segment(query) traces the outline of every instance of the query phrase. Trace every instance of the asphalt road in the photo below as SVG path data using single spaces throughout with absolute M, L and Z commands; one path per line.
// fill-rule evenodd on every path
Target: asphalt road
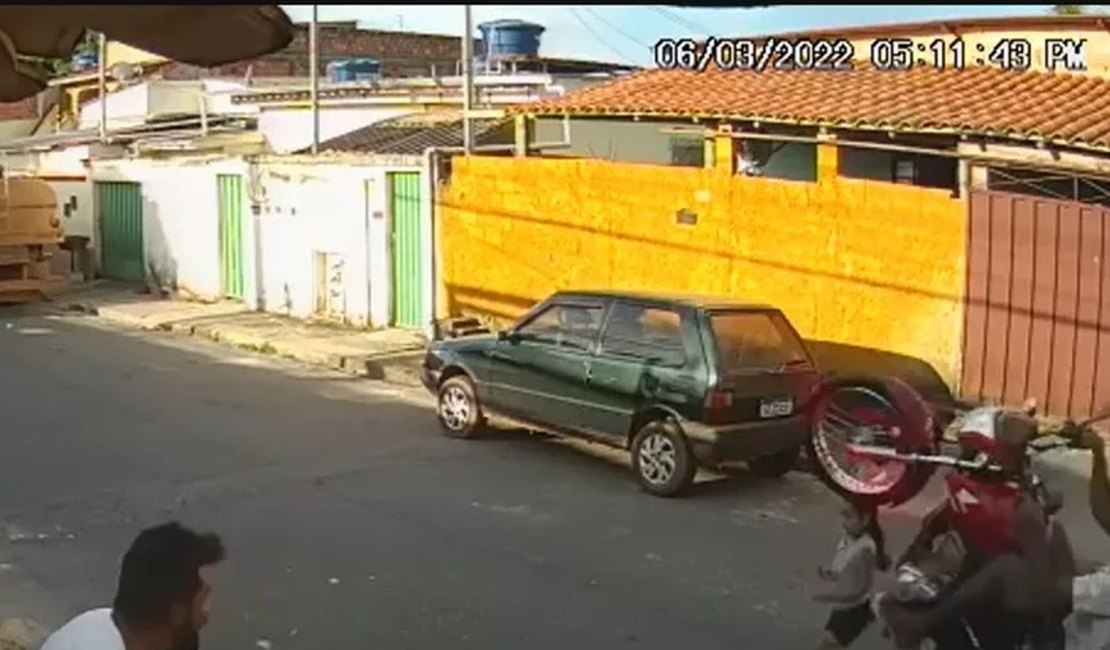
M 621 456 L 512 431 L 477 441 L 453 441 L 438 434 L 427 397 L 191 339 L 113 329 L 91 318 L 51 316 L 9 309 L 0 313 L 0 463 L 0 618 L 29 617 L 48 629 L 82 609 L 106 605 L 112 596 L 119 555 L 141 527 L 173 518 L 222 533 L 231 554 L 221 576 L 213 622 L 204 635 L 207 648 L 562 649 L 569 648 L 721 649 L 814 647 L 825 612 L 804 593 L 816 566 L 829 558 L 837 533 L 836 501 L 812 478 L 798 471 L 781 480 L 703 477 L 692 499 L 658 500 L 639 492 Z M 1066 511 L 1081 553 L 1093 558 L 1110 545 L 1095 533 L 1084 508 L 1080 470 L 1088 461 L 1076 455 L 1060 458 L 1050 477 L 1069 494 Z M 924 505 L 912 504 L 883 518 L 895 545 L 907 537 Z M 887 648 L 873 631 L 860 648 Z

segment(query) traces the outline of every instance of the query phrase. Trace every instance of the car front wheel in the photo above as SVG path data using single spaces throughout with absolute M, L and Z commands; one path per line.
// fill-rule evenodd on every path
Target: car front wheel
M 445 380 L 439 387 L 437 409 L 439 422 L 443 431 L 447 436 L 457 438 L 471 438 L 477 435 L 484 421 L 483 415 L 472 382 L 464 375 L 458 375 Z
M 633 469 L 643 489 L 656 496 L 671 497 L 680 495 L 692 485 L 697 469 L 697 465 L 684 435 L 675 423 L 664 421 L 653 421 L 644 426 L 634 438 L 631 450 Z

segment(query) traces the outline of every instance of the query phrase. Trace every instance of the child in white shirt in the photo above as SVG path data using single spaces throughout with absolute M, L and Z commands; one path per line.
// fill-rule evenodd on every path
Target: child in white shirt
M 825 626 L 825 633 L 819 646 L 820 650 L 831 650 L 845 648 L 855 641 L 875 619 L 870 602 L 875 570 L 884 571 L 889 568 L 890 560 L 885 551 L 885 537 L 878 523 L 876 510 L 847 502 L 841 513 L 844 533 L 837 546 L 835 554 L 828 567 L 819 567 L 818 575 L 826 585 L 813 594 L 814 600 L 832 605 L 832 610 Z

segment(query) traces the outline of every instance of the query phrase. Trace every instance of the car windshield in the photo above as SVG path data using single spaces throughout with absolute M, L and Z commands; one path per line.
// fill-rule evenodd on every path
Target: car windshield
M 811 365 L 802 342 L 781 313 L 777 312 L 743 311 L 711 312 L 710 319 L 722 372 L 727 373 L 748 370 L 778 370 L 793 366 Z

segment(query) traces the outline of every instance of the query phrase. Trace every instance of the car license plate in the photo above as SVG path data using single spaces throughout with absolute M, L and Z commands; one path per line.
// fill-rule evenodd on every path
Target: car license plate
M 776 398 L 770 399 L 762 400 L 760 404 L 760 418 L 769 418 L 789 416 L 793 413 L 794 404 L 792 398 Z

